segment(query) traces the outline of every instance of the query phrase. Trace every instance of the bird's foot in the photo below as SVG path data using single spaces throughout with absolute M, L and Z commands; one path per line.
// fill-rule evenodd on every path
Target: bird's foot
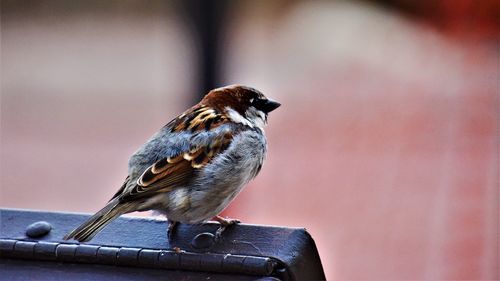
M 226 226 L 232 225 L 235 224 L 240 223 L 240 220 L 236 219 L 226 218 L 220 216 L 216 216 L 215 215 L 214 220 L 220 223 L 221 225 Z
M 214 216 L 214 220 L 220 223 L 221 225 L 217 230 L 215 234 L 215 241 L 219 241 L 221 239 L 222 235 L 223 232 L 228 228 L 233 225 L 240 223 L 241 222 L 237 219 L 224 218 L 220 216 L 216 216 L 215 218 Z
M 173 236 L 176 229 L 176 226 L 179 224 L 177 223 L 179 222 L 175 221 L 168 220 L 167 234 L 167 238 L 169 242 L 170 243 L 172 239 L 172 235 Z
M 179 247 L 174 247 L 172 248 L 175 253 L 178 254 L 180 254 L 186 252 Z

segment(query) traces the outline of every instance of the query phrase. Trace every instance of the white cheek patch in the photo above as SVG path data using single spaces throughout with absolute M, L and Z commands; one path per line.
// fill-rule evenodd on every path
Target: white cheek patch
M 246 118 L 233 109 L 229 107 L 226 107 L 227 112 L 229 117 L 233 122 L 237 123 L 241 123 L 248 126 L 252 127 L 264 128 L 264 127 L 266 123 L 266 114 L 260 110 L 256 109 L 255 107 L 251 106 L 244 114 L 248 117 Z
M 265 126 L 266 122 L 266 114 L 260 110 L 259 110 L 252 106 L 246 112 L 246 116 L 248 116 L 251 122 L 252 123 L 257 127 L 262 128 Z
M 231 120 L 236 123 L 241 123 L 248 126 L 253 127 L 255 126 L 251 123 L 251 122 L 236 111 L 233 109 L 229 107 L 226 107 L 226 111 L 228 112 L 228 115 Z
M 259 118 L 262 123 L 262 126 L 259 127 L 264 127 L 264 126 L 267 122 L 266 114 L 263 112 L 259 110 L 258 111 Z

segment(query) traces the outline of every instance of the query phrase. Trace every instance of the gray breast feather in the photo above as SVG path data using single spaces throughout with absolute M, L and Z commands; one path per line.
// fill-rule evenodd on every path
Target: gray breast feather
M 266 149 L 266 140 L 263 134 L 253 130 L 249 130 L 241 133 L 235 137 L 226 151 L 212 161 L 204 170 L 199 177 L 204 182 L 199 185 L 203 185 L 207 184 L 211 185 L 221 182 L 226 182 L 237 185 L 246 183 L 256 176 L 257 171 L 264 160 Z
M 185 220 L 186 222 L 196 223 L 210 219 L 221 212 L 229 204 L 248 182 L 257 175 L 264 160 L 266 151 L 266 140 L 263 134 L 258 131 L 250 130 L 243 132 L 235 137 L 229 148 L 223 153 L 214 159 L 198 176 L 193 186 L 186 188 L 189 200 L 189 208 L 181 209 L 176 209 L 175 206 L 170 205 L 168 209 L 167 216 Z

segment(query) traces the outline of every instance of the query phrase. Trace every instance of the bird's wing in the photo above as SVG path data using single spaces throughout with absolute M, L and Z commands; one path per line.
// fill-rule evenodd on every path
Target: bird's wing
M 206 165 L 229 146 L 234 136 L 234 131 L 222 130 L 218 130 L 218 133 L 214 133 L 206 142 L 199 143 L 192 145 L 190 149 L 174 156 L 161 159 L 148 167 L 131 187 L 131 183 L 125 184 L 128 187 L 124 187 L 117 194 L 121 202 L 128 201 L 150 196 L 156 193 L 167 192 L 181 186 L 187 186 L 192 179 L 195 173 Z M 190 130 L 193 132 L 216 131 L 215 128 L 229 122 L 231 122 L 210 108 L 202 107 L 194 107 L 166 125 L 174 132 Z M 196 132 L 193 136 L 193 139 L 197 136 Z
M 230 121 L 227 117 L 219 112 L 215 109 L 211 107 L 202 104 L 198 104 L 188 110 L 176 118 L 171 121 L 165 126 L 169 128 L 173 133 L 187 131 L 196 132 L 212 130 L 217 127 Z

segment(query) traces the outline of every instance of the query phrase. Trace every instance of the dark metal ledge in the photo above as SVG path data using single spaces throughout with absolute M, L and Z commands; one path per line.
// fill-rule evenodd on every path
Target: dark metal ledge
M 171 251 L 152 249 L 103 246 L 49 242 L 41 241 L 37 242 L 5 239 L 0 239 L 0 255 L 4 258 L 11 258 L 78 263 L 125 266 L 182 270 L 207 271 L 225 273 L 242 273 L 260 276 L 268 276 L 276 272 L 278 262 L 272 258 L 225 254 L 205 254 Z
M 161 276 L 170 280 L 189 275 L 191 280 L 200 280 L 208 278 L 216 280 L 325 280 L 324 274 L 314 242 L 308 233 L 303 229 L 240 224 L 224 232 L 222 241 L 215 243 L 211 238 L 219 225 L 215 223 L 200 225 L 180 225 L 172 239 L 172 245 L 166 241 L 166 221 L 146 218 L 121 217 L 112 223 L 88 243 L 76 244 L 61 240 L 64 234 L 85 220 L 89 215 L 0 209 L 0 273 L 14 274 L 14 268 L 24 268 L 26 264 L 39 269 L 44 269 L 48 273 L 67 270 L 66 264 L 81 265 L 78 271 L 93 272 L 101 272 L 100 278 L 108 278 L 107 272 L 115 274 L 113 280 L 124 280 L 128 278 L 117 278 L 114 271 L 129 271 L 124 277 L 152 280 Z M 47 233 L 35 239 L 26 235 L 27 226 L 44 220 L 50 226 Z M 134 275 L 134 268 L 141 269 L 139 277 Z M 80 274 L 75 277 L 82 280 L 85 275 Z M 174 246 L 183 250 L 173 251 Z M 40 275 L 35 275 L 38 279 L 43 280 Z

